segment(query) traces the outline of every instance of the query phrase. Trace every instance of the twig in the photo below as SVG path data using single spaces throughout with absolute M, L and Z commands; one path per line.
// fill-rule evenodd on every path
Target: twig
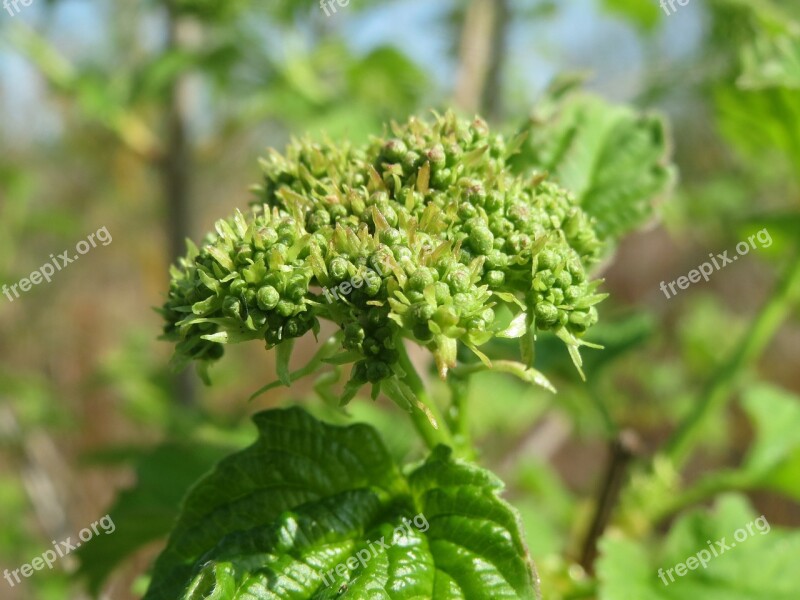
M 580 559 L 581 566 L 589 573 L 593 572 L 595 560 L 597 556 L 597 542 L 604 532 L 610 520 L 614 508 L 618 501 L 631 459 L 640 453 L 641 444 L 636 433 L 631 430 L 623 430 L 610 444 L 610 457 L 594 515 L 583 546 Z

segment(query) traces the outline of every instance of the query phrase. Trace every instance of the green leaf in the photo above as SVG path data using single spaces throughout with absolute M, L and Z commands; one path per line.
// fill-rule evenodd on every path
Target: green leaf
M 756 161 L 775 161 L 776 153 L 785 154 L 796 169 L 800 169 L 800 90 L 781 88 L 768 88 L 750 91 L 731 87 L 720 87 L 715 94 L 720 129 L 730 143 L 748 157 Z
M 189 493 L 167 547 L 157 561 L 146 600 L 197 600 L 338 598 L 360 600 L 367 598 L 418 599 L 536 598 L 537 579 L 520 534 L 517 513 L 498 496 L 503 484 L 492 474 L 476 466 L 452 459 L 450 450 L 442 445 L 404 478 L 374 430 L 365 424 L 338 428 L 318 421 L 300 408 L 261 412 L 254 417 L 260 436 L 254 445 L 225 459 Z
M 626 18 L 635 25 L 643 30 L 648 31 L 652 30 L 660 21 L 662 14 L 661 10 L 656 2 L 643 2 L 640 0 L 603 0 L 603 5 L 609 12 L 614 13 Z
M 777 87 L 800 89 L 800 37 L 787 35 L 771 37 L 764 35 L 757 38 L 754 42 L 743 49 L 742 54 L 742 60 L 743 72 L 736 83 L 743 88 L 758 89 Z
M 347 73 L 349 97 L 360 98 L 363 103 L 373 111 L 378 107 L 387 114 L 398 115 L 406 113 L 416 108 L 429 79 L 428 71 L 421 68 L 407 58 L 405 53 L 389 46 L 380 46 L 373 50 L 362 59 L 352 64 Z
M 602 237 L 616 239 L 647 221 L 653 215 L 653 201 L 666 193 L 675 176 L 668 160 L 669 144 L 665 124 L 659 116 L 639 114 L 625 107 L 613 106 L 598 98 L 583 94 L 574 94 L 558 104 L 551 114 L 537 115 L 531 126 L 531 133 L 522 153 L 510 161 L 519 169 L 532 168 L 549 173 L 556 181 L 575 194 L 583 209 L 596 219 L 598 232 Z
M 761 384 L 745 391 L 742 402 L 746 411 L 756 427 L 756 439 L 746 458 L 743 469 L 746 475 L 753 479 L 753 485 L 767 487 L 785 494 L 800 502 L 800 398 L 776 387 Z
M 666 539 L 651 547 L 641 542 L 627 538 L 613 529 L 601 541 L 601 557 L 598 563 L 599 600 L 633 599 L 638 600 L 795 600 L 800 586 L 800 571 L 796 567 L 796 557 L 800 555 L 800 533 L 779 529 L 757 516 L 743 496 L 729 495 L 720 498 L 713 510 L 699 509 L 680 517 L 672 527 Z M 679 577 L 673 568 L 679 563 L 683 563 L 703 550 L 709 555 L 705 568 L 695 562 L 695 569 Z M 709 549 L 709 541 L 717 548 L 716 540 L 730 546 L 715 557 Z M 667 569 L 673 569 L 674 582 L 670 580 Z M 664 584 L 659 575 L 659 569 L 663 569 Z M 748 524 L 753 534 L 747 533 Z

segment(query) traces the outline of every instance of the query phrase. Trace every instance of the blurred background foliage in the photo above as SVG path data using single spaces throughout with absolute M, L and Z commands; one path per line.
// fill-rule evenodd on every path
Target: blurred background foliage
M 797 545 L 800 493 L 800 333 L 796 287 L 800 222 L 800 6 L 793 0 L 715 0 L 691 2 L 668 17 L 655 3 L 638 0 L 552 1 L 524 0 L 353 0 L 328 18 L 315 0 L 36 1 L 17 15 L 0 14 L 0 279 L 9 285 L 104 225 L 114 238 L 12 303 L 0 295 L 0 569 L 17 567 L 110 511 L 118 529 L 2 594 L 3 599 L 136 598 L 187 487 L 219 457 L 255 437 L 247 415 L 300 398 L 319 416 L 344 423 L 349 418 L 316 399 L 309 381 L 245 402 L 250 394 L 274 376 L 273 358 L 255 344 L 233 348 L 213 371 L 214 389 L 201 386 L 192 371 L 177 376 L 168 369 L 171 347 L 156 340 L 170 261 L 217 220 L 248 201 L 248 184 L 257 181 L 257 158 L 267 146 L 281 149 L 292 134 L 363 140 L 389 120 L 452 106 L 468 114 L 480 112 L 508 133 L 536 125 L 517 159 L 520 167 L 543 166 L 571 187 L 609 235 L 644 224 L 644 228 L 623 238 L 599 272 L 611 297 L 600 306 L 601 323 L 591 337 L 607 350 L 585 352 L 587 383 L 579 381 L 562 346 L 542 338 L 536 359 L 560 390 L 556 397 L 499 374 L 480 375 L 468 394 L 481 461 L 508 481 L 508 498 L 521 509 L 546 598 L 681 598 L 658 582 L 654 570 L 674 563 L 761 513 L 783 531 L 732 557 L 723 574 L 695 597 L 714 598 L 716 588 L 738 591 L 726 598 L 784 598 L 798 576 L 787 572 L 748 585 L 745 565 L 776 554 L 777 543 Z M 668 300 L 658 288 L 766 226 L 775 242 Z M 411 431 L 390 402 L 363 399 L 348 406 L 350 417 L 374 422 L 398 459 L 420 455 Z M 655 111 L 667 116 L 679 177 L 671 198 L 660 198 L 657 210 L 625 201 L 658 189 L 672 176 L 647 149 Z M 613 517 L 604 520 L 598 569 L 591 550 L 609 471 L 626 466 L 626 451 L 636 457 Z M 688 414 L 701 423 L 693 440 L 672 434 Z M 570 169 L 560 169 L 559 151 L 577 147 Z M 314 346 L 308 338 L 295 357 L 299 365 Z M 627 160 L 601 161 L 622 147 Z M 620 454 L 618 440 L 634 441 Z

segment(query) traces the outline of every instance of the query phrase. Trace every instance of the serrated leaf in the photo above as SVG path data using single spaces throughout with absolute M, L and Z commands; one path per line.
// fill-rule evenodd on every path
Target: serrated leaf
M 713 510 L 697 509 L 680 517 L 673 525 L 666 539 L 650 545 L 625 537 L 613 530 L 601 540 L 601 557 L 598 563 L 599 600 L 635 599 L 640 600 L 794 600 L 800 587 L 800 572 L 796 567 L 796 558 L 800 553 L 800 533 L 781 529 L 764 521 L 754 522 L 759 518 L 742 495 L 728 495 L 720 498 Z M 705 549 L 708 557 L 705 568 L 698 562 L 696 555 Z M 689 557 L 695 557 L 695 570 L 686 569 Z M 678 576 L 674 566 L 684 564 L 684 576 Z M 735 542 L 734 535 L 741 529 L 746 535 Z M 716 541 L 721 541 L 729 548 L 721 550 Z M 716 556 L 709 548 L 709 543 L 719 552 Z M 753 533 L 749 535 L 746 529 L 749 524 Z M 673 570 L 671 578 L 668 569 Z
M 444 600 L 490 598 L 530 600 L 536 597 L 538 580 L 522 539 L 517 513 L 499 497 L 503 484 L 492 474 L 476 466 L 453 459 L 449 450 L 442 445 L 404 478 L 374 430 L 365 424 L 339 428 L 319 422 L 299 408 L 261 412 L 254 417 L 260 436 L 252 446 L 225 459 L 189 493 L 165 551 L 158 557 L 151 584 L 143 600 L 273 600 L 337 598 L 355 600 L 370 598 Z
M 668 161 L 669 144 L 665 124 L 659 116 L 639 114 L 625 107 L 612 106 L 599 98 L 586 94 L 575 94 L 558 103 L 557 109 L 542 122 L 532 125 L 530 136 L 521 153 L 510 160 L 518 168 L 548 172 L 554 180 L 575 194 L 579 203 L 588 214 L 595 218 L 597 231 L 604 238 L 618 239 L 627 232 L 644 223 L 653 214 L 653 201 L 668 190 L 674 178 L 673 170 Z
M 755 90 L 742 90 L 728 85 L 717 89 L 715 95 L 719 127 L 727 139 L 733 146 L 755 162 L 775 160 L 776 155 L 785 154 L 796 169 L 800 169 L 800 135 L 797 128 L 800 123 L 800 90 L 785 88 L 766 88 Z

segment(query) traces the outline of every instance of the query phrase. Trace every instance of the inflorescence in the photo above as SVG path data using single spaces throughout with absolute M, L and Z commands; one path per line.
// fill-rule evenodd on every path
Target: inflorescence
M 448 113 L 429 122 L 412 118 L 402 126 L 392 124 L 389 139 L 375 139 L 364 147 L 293 140 L 284 156 L 274 151 L 262 162 L 264 179 L 248 212 L 219 222 L 200 248 L 190 246 L 188 253 L 173 270 L 169 297 L 163 309 L 166 337 L 175 340 L 178 359 L 212 361 L 221 358 L 224 344 L 253 339 L 264 339 L 268 348 L 318 329 L 321 318 L 340 326 L 343 349 L 354 357 L 353 382 L 378 382 L 398 373 L 398 345 L 404 337 L 428 347 L 435 355 L 442 375 L 455 364 L 457 341 L 475 350 L 508 327 L 508 315 L 523 315 L 526 336 L 538 330 L 552 330 L 575 350 L 583 333 L 598 320 L 594 305 L 605 296 L 594 292 L 599 282 L 588 282 L 586 269 L 598 259 L 601 247 L 591 221 L 568 192 L 539 174 L 520 176 L 512 172 L 507 162 L 518 144 L 491 133 L 483 120 L 463 121 Z M 322 291 L 353 280 L 352 293 L 327 302 Z

